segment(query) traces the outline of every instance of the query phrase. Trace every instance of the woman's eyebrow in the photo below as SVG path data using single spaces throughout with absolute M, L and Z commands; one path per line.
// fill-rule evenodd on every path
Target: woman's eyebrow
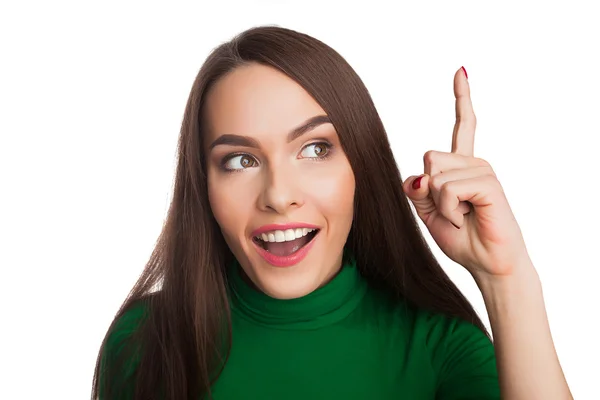
M 305 122 L 288 133 L 287 144 L 293 141 L 305 133 L 314 129 L 322 124 L 331 123 L 330 118 L 326 115 L 319 115 L 311 118 L 305 121 Z
M 259 144 L 257 140 L 251 137 L 232 134 L 223 134 L 213 141 L 209 147 L 210 150 L 219 145 L 244 146 L 244 147 L 259 148 Z M 288 133 L 287 142 L 289 143 L 297 139 L 297 138 L 323 124 L 332 123 L 327 115 L 318 115 L 310 118 L 300 125 Z

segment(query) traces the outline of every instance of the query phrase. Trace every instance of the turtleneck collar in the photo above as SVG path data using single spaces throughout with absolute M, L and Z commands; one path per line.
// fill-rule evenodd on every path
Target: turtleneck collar
M 340 270 L 334 278 L 325 285 L 306 295 L 299 298 L 283 300 L 273 298 L 249 285 L 241 275 L 242 271 L 238 261 L 234 260 L 228 268 L 231 309 L 236 312 L 256 323 L 278 329 L 296 330 L 305 329 L 315 329 L 338 322 L 350 314 L 359 304 L 367 290 L 367 284 L 358 271 L 354 257 L 344 255 L 344 261 Z

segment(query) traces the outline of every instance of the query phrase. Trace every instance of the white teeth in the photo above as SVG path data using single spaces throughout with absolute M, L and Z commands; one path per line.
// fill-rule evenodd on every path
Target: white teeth
M 284 231 L 277 230 L 276 232 L 275 230 L 275 241 L 277 242 L 281 242 L 285 241 L 285 235 Z
M 284 231 L 280 230 L 277 230 L 266 233 L 263 233 L 255 238 L 262 240 L 266 242 L 277 242 L 292 241 L 296 239 L 300 238 L 315 230 L 316 229 L 300 228 L 294 229 L 288 229 Z
M 288 241 L 295 240 L 296 238 L 295 234 L 295 230 L 293 229 L 289 229 L 284 232 L 285 234 L 285 240 Z

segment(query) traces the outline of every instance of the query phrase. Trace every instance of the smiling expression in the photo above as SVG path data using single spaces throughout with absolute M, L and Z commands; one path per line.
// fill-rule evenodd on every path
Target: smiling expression
M 227 243 L 247 276 L 256 287 L 272 297 L 286 299 L 304 296 L 326 283 L 335 275 L 341 266 L 343 249 L 352 224 L 355 183 L 352 169 L 341 146 L 337 132 L 322 108 L 298 83 L 274 68 L 254 63 L 235 69 L 217 81 L 208 93 L 203 111 L 203 125 L 210 205 Z

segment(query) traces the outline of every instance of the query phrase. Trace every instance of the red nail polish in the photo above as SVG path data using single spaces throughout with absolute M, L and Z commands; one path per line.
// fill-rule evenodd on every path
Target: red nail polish
M 412 187 L 414 190 L 418 190 L 420 188 L 420 184 L 423 177 L 424 176 L 421 176 L 419 177 L 413 181 L 412 186 Z
M 468 79 L 468 75 L 466 69 L 465 70 L 464 66 L 461 67 L 467 79 Z

